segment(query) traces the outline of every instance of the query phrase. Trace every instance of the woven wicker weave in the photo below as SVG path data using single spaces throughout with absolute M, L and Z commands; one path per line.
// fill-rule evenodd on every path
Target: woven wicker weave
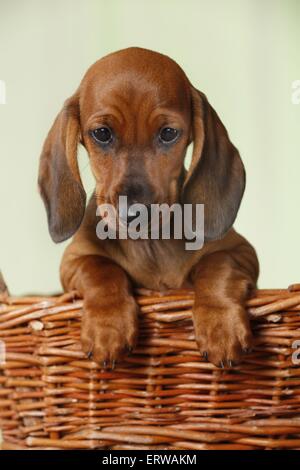
M 295 285 L 287 290 L 261 290 L 248 302 L 255 338 L 255 348 L 242 364 L 230 370 L 220 370 L 200 357 L 194 339 L 191 311 L 194 293 L 190 290 L 171 292 L 164 296 L 143 290 L 136 293 L 141 308 L 139 345 L 134 353 L 112 371 L 101 370 L 96 364 L 86 359 L 81 351 L 79 342 L 82 301 L 69 295 L 49 298 L 34 297 L 5 299 L 0 307 L 0 338 L 6 345 L 6 361 L 0 368 L 0 426 L 3 432 L 6 448 L 121 449 L 251 449 L 300 448 L 300 367 L 292 363 L 293 342 L 300 338 L 300 285 Z

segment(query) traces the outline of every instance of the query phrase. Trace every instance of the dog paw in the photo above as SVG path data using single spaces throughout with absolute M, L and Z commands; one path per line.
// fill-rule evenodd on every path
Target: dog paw
M 252 345 L 252 335 L 248 318 L 244 309 L 240 306 L 235 305 L 231 307 L 199 307 L 194 310 L 193 316 L 195 331 L 195 338 L 201 353 L 204 358 L 218 367 L 232 367 L 241 361 L 244 355 L 251 351 Z
M 121 297 L 117 296 L 109 299 L 98 297 L 84 302 L 84 310 L 81 329 L 81 337 L 82 349 L 86 353 L 87 357 L 101 365 L 104 368 L 109 367 L 114 368 L 117 361 L 121 359 L 134 348 L 136 342 L 138 327 L 137 312 L 138 314 L 137 304 L 131 296 Z

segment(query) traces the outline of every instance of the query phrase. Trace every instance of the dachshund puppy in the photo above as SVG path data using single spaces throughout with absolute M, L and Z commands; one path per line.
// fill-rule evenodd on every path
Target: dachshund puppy
M 105 367 L 111 365 L 134 347 L 138 333 L 137 306 L 131 290 L 135 285 L 157 290 L 177 288 L 191 282 L 195 291 L 193 314 L 196 341 L 203 356 L 219 367 L 230 367 L 239 361 L 251 348 L 252 336 L 245 308 L 245 301 L 256 284 L 258 273 L 258 261 L 253 247 L 232 228 L 243 195 L 245 184 L 244 168 L 238 152 L 229 139 L 226 129 L 205 96 L 194 88 L 182 70 L 173 60 L 159 53 L 139 48 L 129 48 L 109 55 L 96 62 L 87 72 L 75 94 L 67 100 L 49 132 L 42 151 L 39 174 L 39 188 L 46 207 L 50 234 L 56 243 L 75 235 L 64 254 L 61 266 L 61 280 L 65 290 L 76 289 L 83 296 L 84 304 L 81 339 L 83 349 L 87 355 Z M 204 204 L 205 217 L 204 246 L 191 252 L 185 249 L 185 239 L 115 239 L 99 240 L 96 234 L 97 217 L 96 210 L 98 205 L 108 203 L 117 208 L 119 195 L 127 196 L 129 203 L 142 203 L 147 206 L 156 203 Z M 77 149 L 79 142 L 86 148 L 96 183 L 95 191 L 86 208 L 86 196 L 80 177 L 77 160 Z M 193 154 L 189 169 L 185 171 L 184 162 L 186 148 L 193 141 Z

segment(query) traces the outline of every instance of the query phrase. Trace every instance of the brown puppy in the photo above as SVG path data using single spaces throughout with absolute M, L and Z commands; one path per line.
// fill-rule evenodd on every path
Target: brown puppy
M 195 292 L 195 304 L 193 312 L 196 339 L 201 353 L 215 364 L 222 367 L 234 365 L 251 347 L 251 333 L 244 305 L 250 290 L 255 287 L 258 274 L 258 264 L 255 252 L 251 245 L 231 228 L 236 216 L 244 190 L 245 181 L 244 168 L 237 150 L 230 141 L 226 129 L 204 95 L 193 88 L 183 71 L 173 60 L 161 54 L 140 48 L 130 48 L 109 55 L 95 63 L 87 72 L 75 94 L 66 101 L 46 139 L 40 161 L 39 186 L 46 206 L 50 233 L 56 243 L 75 235 L 65 253 L 61 267 L 61 278 L 65 290 L 77 289 L 84 297 L 84 312 L 82 324 L 82 343 L 84 351 L 98 362 L 112 365 L 127 350 L 133 349 L 138 333 L 137 306 L 132 294 L 132 286 L 137 285 L 159 290 L 180 287 L 187 281 L 193 282 Z M 98 240 L 96 233 L 96 206 L 104 202 L 117 205 L 118 195 L 127 195 L 130 202 L 150 203 L 205 203 L 205 244 L 201 250 L 187 251 L 183 240 Z M 87 148 L 96 184 L 96 190 L 87 207 L 85 194 L 80 178 L 76 156 L 79 141 Z M 187 146 L 193 140 L 193 155 L 189 171 L 184 170 L 184 159 Z

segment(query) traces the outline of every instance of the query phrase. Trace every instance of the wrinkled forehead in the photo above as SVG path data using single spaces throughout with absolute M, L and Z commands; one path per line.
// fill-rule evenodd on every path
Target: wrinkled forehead
M 80 86 L 80 101 L 81 115 L 83 119 L 88 118 L 91 114 L 103 111 L 109 113 L 111 109 L 117 106 L 122 106 L 124 110 L 133 111 L 142 109 L 147 113 L 159 107 L 163 109 L 185 114 L 190 112 L 191 99 L 189 81 L 180 67 L 173 61 L 167 57 L 160 54 L 151 52 L 126 54 L 124 50 L 123 53 L 112 54 L 98 61 L 89 69 Z

